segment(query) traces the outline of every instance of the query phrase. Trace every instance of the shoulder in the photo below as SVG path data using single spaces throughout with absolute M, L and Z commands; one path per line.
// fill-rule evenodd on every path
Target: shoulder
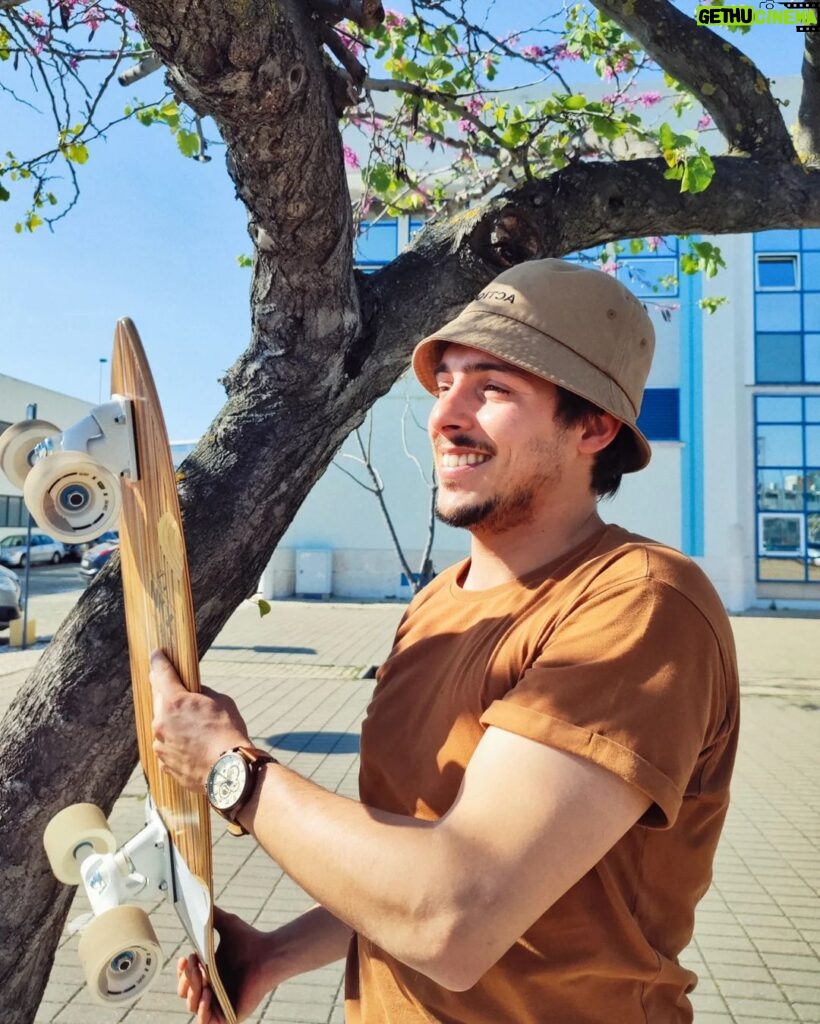
M 596 548 L 580 570 L 584 588 L 599 594 L 610 590 L 614 594 L 630 591 L 652 593 L 667 599 L 661 602 L 671 608 L 678 607 L 704 619 L 722 638 L 730 634 L 729 619 L 722 602 L 709 578 L 693 560 L 670 546 L 613 525 L 608 527 Z

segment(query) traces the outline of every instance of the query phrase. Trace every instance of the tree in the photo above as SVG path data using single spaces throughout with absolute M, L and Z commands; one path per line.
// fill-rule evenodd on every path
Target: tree
M 174 106 L 144 104 L 145 119 L 164 121 L 187 150 L 203 155 L 202 119 L 211 118 L 227 148 L 228 170 L 247 209 L 253 243 L 252 331 L 247 350 L 226 376 L 227 404 L 188 461 L 181 489 L 202 652 L 256 580 L 293 515 L 346 436 L 405 368 L 414 342 L 455 313 L 500 269 L 528 258 L 566 253 L 609 242 L 662 234 L 723 233 L 820 224 L 819 117 L 820 34 L 806 33 L 802 99 L 792 135 L 765 78 L 741 51 L 664 0 L 594 0 L 598 18 L 575 8 L 560 43 L 522 56 L 560 86 L 553 95 L 527 105 L 489 100 L 476 77 L 523 50 L 513 39 L 491 39 L 460 0 L 416 0 L 405 25 L 386 25 L 379 0 L 196 0 L 192 3 L 131 0 L 145 47 L 123 38 L 110 60 L 161 61 Z M 135 750 L 118 578 L 114 567 L 84 594 L 3 719 L 0 764 L 0 978 L 6 1019 L 25 1024 L 33 1019 L 72 893 L 54 882 L 38 840 L 51 814 L 68 800 L 90 800 L 109 810 L 134 765 Z M 40 25 L 23 0 L 0 0 L 0 58 L 5 69 L 28 66 L 50 96 L 63 133 L 52 153 L 33 163 L 17 155 L 2 167 L 0 201 L 30 183 L 34 218 L 75 198 L 49 194 L 51 158 L 77 170 L 88 157 L 97 126 L 95 96 L 79 73 L 92 61 L 56 42 L 59 32 L 92 31 L 102 6 L 86 0 L 53 0 Z M 353 270 L 353 226 L 339 124 L 370 78 L 355 52 L 363 39 L 375 60 L 390 60 L 391 84 L 370 84 L 369 97 L 389 88 L 404 100 L 376 121 L 396 120 L 392 135 L 380 132 L 366 179 L 390 210 L 424 199 L 442 210 L 407 251 L 378 273 L 362 276 Z M 728 152 L 711 159 L 697 138 L 668 126 L 646 131 L 622 99 L 594 104 L 560 83 L 560 53 L 597 63 L 623 94 L 623 80 L 650 58 L 668 74 L 668 88 L 695 95 L 725 140 Z M 431 188 L 409 170 L 404 146 L 410 132 L 456 156 L 451 167 L 468 172 Z M 449 211 L 450 196 L 458 189 L 486 200 L 464 212 Z M 64 117 L 61 105 L 75 86 L 83 97 L 81 119 Z M 707 250 L 692 255 L 693 267 L 715 262 Z M 114 5 L 112 13 L 128 22 L 125 7 Z M 38 227 L 23 217 L 21 231 Z

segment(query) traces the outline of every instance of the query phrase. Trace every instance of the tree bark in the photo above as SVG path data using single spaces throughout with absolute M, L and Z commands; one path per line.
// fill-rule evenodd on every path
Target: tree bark
M 528 258 L 564 254 L 599 243 L 648 234 L 749 231 L 781 226 L 820 225 L 820 174 L 784 156 L 719 158 L 714 183 L 700 196 L 687 195 L 663 177 L 663 160 L 579 164 L 426 229 L 411 249 L 377 274 L 361 276 L 352 269 L 352 227 L 340 139 L 313 23 L 297 1 L 132 0 L 144 33 L 164 61 L 174 90 L 200 113 L 214 116 L 228 145 L 228 167 L 248 213 L 256 254 L 252 290 L 252 333 L 248 349 L 226 376 L 227 404 L 185 464 L 180 493 L 190 560 L 200 651 L 204 651 L 261 574 L 281 536 L 344 440 L 406 367 L 413 344 L 452 315 L 503 267 Z M 51 815 L 71 801 L 91 801 L 109 810 L 133 768 L 136 753 L 118 571 L 114 561 L 81 599 L 14 700 L 0 731 L 0 974 L 4 1022 L 30 1024 L 40 1000 L 72 893 L 53 880 L 39 840 Z

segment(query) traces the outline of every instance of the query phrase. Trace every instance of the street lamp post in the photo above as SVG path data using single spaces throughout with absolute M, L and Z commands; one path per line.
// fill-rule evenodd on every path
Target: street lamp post
M 99 377 L 98 400 L 98 404 L 102 404 L 102 395 L 103 373 L 103 365 L 108 363 L 108 359 L 100 356 L 99 361 Z

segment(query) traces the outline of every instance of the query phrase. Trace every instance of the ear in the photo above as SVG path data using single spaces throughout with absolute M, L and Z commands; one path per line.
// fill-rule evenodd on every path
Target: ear
M 583 454 L 593 455 L 608 446 L 618 433 L 622 426 L 621 421 L 605 411 L 585 417 L 583 428 L 578 444 L 578 451 Z

